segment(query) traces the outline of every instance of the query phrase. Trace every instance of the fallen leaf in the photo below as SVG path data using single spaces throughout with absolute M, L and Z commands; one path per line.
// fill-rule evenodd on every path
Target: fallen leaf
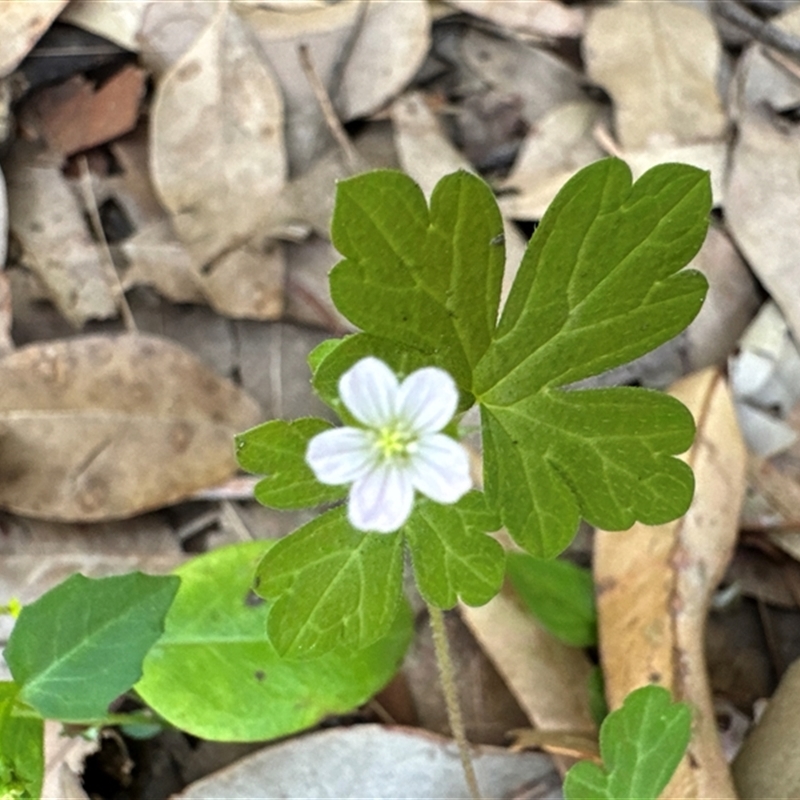
M 29 143 L 17 142 L 6 162 L 10 219 L 9 230 L 22 247 L 22 263 L 35 274 L 48 293 L 51 300 L 74 326 L 80 327 L 89 319 L 112 317 L 116 315 L 113 278 L 105 267 L 98 248 L 89 233 L 82 208 L 53 159 L 37 151 Z
M 671 393 L 689 407 L 696 419 L 697 431 L 694 445 L 685 457 L 695 471 L 696 487 L 693 504 L 683 519 L 653 528 L 637 524 L 627 532 L 596 532 L 594 566 L 597 591 L 600 648 L 607 698 L 612 709 L 620 707 L 627 693 L 650 682 L 668 688 L 676 699 L 687 701 L 694 710 L 693 737 L 685 757 L 662 798 L 736 798 L 719 742 L 703 652 L 705 623 L 709 601 L 730 559 L 738 533 L 738 518 L 745 490 L 745 453 L 728 388 L 718 370 L 709 369 L 686 378 L 674 386 Z
M 623 2 L 595 9 L 589 20 L 583 44 L 588 76 L 611 95 L 614 102 L 616 136 L 625 150 L 643 149 L 657 143 L 690 144 L 702 140 L 722 138 L 728 123 L 716 87 L 716 79 L 721 57 L 721 46 L 714 23 L 699 10 L 677 3 L 635 3 Z
M 8 275 L 4 272 L 0 272 L 0 358 L 10 352 L 14 349 L 14 343 L 11 336 L 11 331 L 13 320 L 11 286 Z
M 4 0 L 2 12 L 3 20 L 3 33 L 0 45 L 0 77 L 4 77 L 14 70 L 53 21 L 67 4 L 68 0 Z
M 44 746 L 45 764 L 44 783 L 42 789 L 42 800 L 89 800 L 89 796 L 83 790 L 80 777 L 85 759 L 100 749 L 100 741 L 89 741 L 79 736 L 69 737 L 63 735 L 63 724 L 53 721 L 46 721 Z
M 167 3 L 148 0 L 136 38 L 140 49 L 140 59 L 144 66 L 159 77 L 176 63 L 197 40 L 211 22 L 219 5 L 215 0 L 171 0 Z M 94 5 L 95 0 L 88 0 L 89 5 Z M 112 0 L 112 5 L 120 5 Z
M 512 171 L 502 183 L 502 188 L 515 193 L 502 195 L 499 199 L 501 210 L 512 219 L 539 220 L 565 182 L 579 169 L 605 156 L 605 152 L 594 139 L 593 130 L 602 112 L 602 108 L 592 101 L 582 100 L 559 105 L 547 113 L 531 128 L 523 142 Z
M 171 212 L 176 231 L 199 266 L 206 265 L 255 237 L 264 238 L 262 221 L 286 179 L 286 158 L 283 146 L 282 100 L 278 88 L 256 42 L 240 18 L 225 5 L 219 5 L 209 25 L 175 64 L 164 74 L 157 87 L 152 110 L 151 149 L 152 179 L 162 203 Z
M 60 15 L 60 21 L 79 27 L 111 41 L 132 52 L 138 52 L 140 48 L 138 37 L 144 15 L 150 5 L 158 5 L 151 0 L 127 0 L 123 3 L 113 0 L 73 0 Z
M 39 132 L 51 150 L 67 156 L 112 140 L 132 130 L 138 122 L 140 103 L 145 94 L 147 75 L 145 71 L 133 65 L 127 65 L 97 87 L 82 75 L 76 75 L 64 82 L 38 91 L 25 107 L 25 119 L 28 127 Z
M 504 590 L 487 604 L 476 608 L 461 605 L 460 614 L 526 714 L 533 726 L 550 732 L 591 735 L 597 730 L 589 707 L 589 677 L 592 667 L 583 650 L 567 646 L 546 630 L 508 591 Z
M 800 81 L 788 75 L 786 69 L 763 54 L 759 48 L 751 48 L 739 62 L 735 78 L 738 100 L 737 138 L 733 149 L 726 198 L 726 221 L 732 236 L 758 278 L 781 309 L 796 340 L 800 341 L 800 306 L 796 290 L 800 277 L 796 255 L 800 247 L 800 230 L 796 224 L 800 211 L 800 132 L 795 124 L 781 118 L 776 114 L 787 100 L 787 81 L 793 81 L 797 99 L 800 103 Z M 792 30 L 800 32 L 800 14 L 794 13 Z
M 265 749 L 189 786 L 174 798 L 248 800 L 257 797 L 368 797 L 377 800 L 392 798 L 462 798 L 468 795 L 460 760 L 454 744 L 430 733 L 398 726 L 359 725 L 352 727 L 342 727 L 298 737 Z M 514 754 L 490 745 L 471 748 L 479 786 L 485 797 L 511 797 L 525 784 L 539 781 L 549 790 L 539 795 L 542 800 L 560 798 L 559 783 L 548 757 L 535 753 Z
M 761 800 L 765 798 L 790 798 L 800 796 L 800 761 L 797 757 L 797 743 L 800 731 L 800 661 L 795 661 L 786 672 L 769 702 L 762 718 L 747 737 L 732 766 L 734 780 L 741 800 Z
M 501 28 L 509 29 L 515 33 L 545 39 L 568 38 L 578 38 L 583 31 L 584 19 L 584 12 L 582 8 L 569 7 L 556 0 L 540 0 L 534 3 L 515 0 L 447 0 L 448 4 L 461 11 L 480 17 Z
M 572 67 L 547 51 L 515 41 L 501 38 L 470 28 L 460 42 L 459 57 L 463 64 L 459 67 L 463 72 L 462 79 L 466 85 L 474 84 L 477 80 L 483 88 L 496 92 L 501 95 L 518 97 L 522 102 L 522 115 L 529 124 L 534 124 L 543 116 L 554 108 L 564 103 L 585 100 L 585 95 L 582 89 L 582 76 Z
M 8 204 L 5 178 L 2 169 L 0 169 L 0 268 L 2 268 L 6 263 L 8 236 L 9 225 L 8 210 Z
M 405 0 L 399 3 L 367 3 L 363 17 L 359 22 L 355 40 L 347 57 L 340 85 L 333 87 L 336 108 L 345 121 L 368 116 L 383 106 L 413 79 L 426 56 L 430 46 L 430 4 L 424 0 Z
M 257 405 L 244 392 L 211 372 L 180 347 L 168 341 L 149 336 L 127 335 L 116 337 L 90 337 L 27 346 L 0 360 L 0 506 L 29 516 L 70 521 L 89 521 L 127 517 L 175 502 L 202 488 L 221 483 L 236 471 L 232 442 L 233 433 L 253 425 L 261 416 Z

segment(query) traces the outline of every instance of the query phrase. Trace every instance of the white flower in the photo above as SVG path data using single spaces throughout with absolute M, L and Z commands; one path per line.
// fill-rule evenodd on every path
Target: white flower
M 339 378 L 340 399 L 351 414 L 363 427 L 343 427 L 322 432 L 310 440 L 305 458 L 320 482 L 331 485 L 352 484 L 349 494 L 348 517 L 352 525 L 359 530 L 386 533 L 398 530 L 408 518 L 412 509 L 415 489 L 438 503 L 453 504 L 471 488 L 468 454 L 462 445 L 440 431 L 450 422 L 457 408 L 458 390 L 450 374 L 436 367 L 423 368 L 412 373 L 401 383 L 385 363 L 372 356 L 359 361 Z

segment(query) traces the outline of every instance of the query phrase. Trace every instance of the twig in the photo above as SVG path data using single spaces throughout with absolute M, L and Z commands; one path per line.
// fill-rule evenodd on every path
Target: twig
M 466 735 L 455 683 L 453 666 L 449 651 L 442 610 L 426 602 L 430 620 L 439 675 L 444 695 L 451 732 L 457 745 L 466 781 L 473 800 L 482 800 L 469 749 L 469 744 Z
M 800 60 L 800 38 L 793 35 L 760 18 L 744 6 L 733 0 L 717 0 L 713 5 L 713 9 L 719 16 L 747 33 L 759 42 Z
M 320 106 L 326 123 L 330 131 L 343 153 L 351 172 L 356 173 L 362 169 L 360 157 L 350 141 L 344 128 L 335 111 L 327 91 L 314 66 L 308 45 L 300 44 L 298 48 L 298 54 L 302 68 Z
M 82 155 L 78 160 L 80 175 L 80 185 L 84 201 L 94 234 L 99 243 L 100 250 L 102 255 L 101 260 L 108 275 L 114 296 L 115 302 L 120 312 L 125 328 L 129 333 L 139 331 L 120 281 L 103 228 L 94 192 L 91 183 L 91 177 L 86 156 Z

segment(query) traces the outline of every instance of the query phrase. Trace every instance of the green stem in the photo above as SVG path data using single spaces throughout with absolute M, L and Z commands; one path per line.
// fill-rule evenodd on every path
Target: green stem
M 482 800 L 470 753 L 470 747 L 466 735 L 454 677 L 454 670 L 449 651 L 442 610 L 426 603 L 429 614 L 438 669 L 446 706 L 451 733 L 457 745 L 466 781 L 473 800 Z

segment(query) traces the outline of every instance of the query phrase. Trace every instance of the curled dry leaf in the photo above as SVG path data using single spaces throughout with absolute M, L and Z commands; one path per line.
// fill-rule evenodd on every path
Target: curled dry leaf
M 53 21 L 67 4 L 68 0 L 5 0 L 2 9 L 2 37 L 0 41 L 0 77 L 4 77 L 14 70 Z
M 637 524 L 625 532 L 596 532 L 594 566 L 598 597 L 598 614 L 601 658 L 610 708 L 619 708 L 628 692 L 651 682 L 666 687 L 677 699 L 689 702 L 694 712 L 693 736 L 686 755 L 661 798 L 736 798 L 719 741 L 703 652 L 705 623 L 709 601 L 729 562 L 737 538 L 739 513 L 745 490 L 746 455 L 727 386 L 719 371 L 710 369 L 683 379 L 670 392 L 690 408 L 696 420 L 697 432 L 694 445 L 685 457 L 695 472 L 696 486 L 694 501 L 684 518 L 665 525 L 650 527 Z
M 519 2 L 519 0 L 448 0 L 448 4 L 459 10 L 485 19 L 501 28 L 509 29 L 518 34 L 548 39 L 563 38 L 576 38 L 582 34 L 584 23 L 584 11 L 579 8 L 566 6 L 557 0 L 540 0 L 536 2 Z
M 199 266 L 206 265 L 256 236 L 263 236 L 263 222 L 274 199 L 285 183 L 286 161 L 283 145 L 282 97 L 255 41 L 242 20 L 225 5 L 219 5 L 211 22 L 181 58 L 163 76 L 157 88 L 152 113 L 151 146 L 152 177 L 163 204 L 172 214 L 175 228 Z
M 89 233 L 82 208 L 64 178 L 58 164 L 41 156 L 27 143 L 17 142 L 8 159 L 7 168 L 10 231 L 22 247 L 22 263 L 35 274 L 60 312 L 77 328 L 90 319 L 114 317 L 116 313 L 113 279 L 105 267 L 99 250 Z
M 90 337 L 24 347 L 0 361 L 0 506 L 24 515 L 68 521 L 87 521 L 122 518 L 177 501 L 202 488 L 223 482 L 236 471 L 232 434 L 255 423 L 259 417 L 258 405 L 234 385 L 211 372 L 186 351 L 165 339 L 136 335 L 124 335 L 116 338 Z
M 702 140 L 722 138 L 728 124 L 715 86 L 721 55 L 721 46 L 713 22 L 699 10 L 675 3 L 635 3 L 623 2 L 596 9 L 589 20 L 584 41 L 584 51 L 589 77 L 608 91 L 614 101 L 617 138 L 625 150 L 644 149 L 654 144 L 690 144 Z

